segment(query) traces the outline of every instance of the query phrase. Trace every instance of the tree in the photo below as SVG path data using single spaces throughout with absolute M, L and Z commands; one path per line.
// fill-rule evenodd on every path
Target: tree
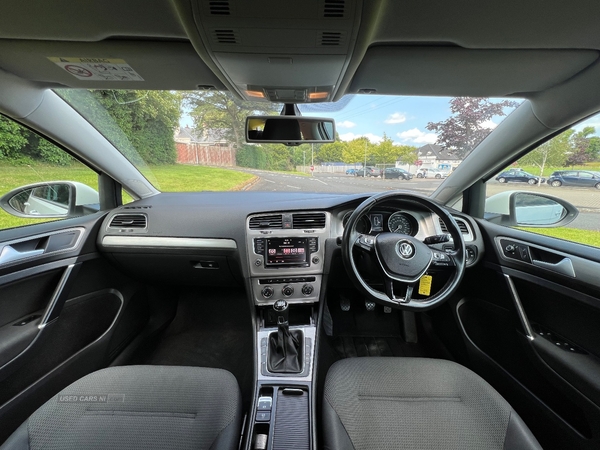
M 206 90 L 204 91 L 192 91 L 184 94 L 184 105 L 190 109 L 190 115 L 194 122 L 194 126 L 199 133 L 206 129 L 213 129 L 222 130 L 224 138 L 238 148 L 245 144 L 245 125 L 246 117 L 253 114 L 262 115 L 275 114 L 282 106 L 269 102 L 252 102 L 239 100 L 226 91 Z
M 329 162 L 339 162 L 343 161 L 343 156 L 347 146 L 347 143 L 343 141 L 337 141 L 333 143 L 324 144 L 320 147 L 315 158 L 315 161 L 320 163 Z
M 394 164 L 397 159 L 398 155 L 398 149 L 394 144 L 392 139 L 390 138 L 384 133 L 383 136 L 382 141 L 373 147 L 373 157 L 376 164 Z
M 504 109 L 517 106 L 518 102 L 507 100 L 492 102 L 486 98 L 457 97 L 450 100 L 451 117 L 443 121 L 437 122 L 429 122 L 425 128 L 438 134 L 437 144 L 445 148 L 450 152 L 461 158 L 466 156 L 491 132 L 490 128 L 485 126 L 485 122 L 490 120 L 494 117 L 505 115 Z
M 365 164 L 365 154 L 366 156 L 366 161 L 367 165 L 373 163 L 372 159 L 372 155 L 374 151 L 374 145 L 365 137 L 360 137 L 348 142 L 344 150 L 343 157 L 343 162 L 350 164 Z
M 415 164 L 417 160 L 417 147 L 406 145 L 396 146 L 397 159 L 403 163 L 408 165 Z
M 540 183 L 546 166 L 560 166 L 564 163 L 566 156 L 572 152 L 571 140 L 574 130 L 568 130 L 551 139 L 527 154 L 519 160 L 519 164 L 524 165 L 533 165 L 540 169 L 538 184 Z
M 587 151 L 589 161 L 597 161 L 600 155 L 600 137 L 596 136 L 594 136 L 589 139 L 589 145 Z
M 28 131 L 13 121 L 2 116 L 0 116 L 0 160 L 11 159 L 15 159 L 21 156 L 21 150 L 28 144 Z

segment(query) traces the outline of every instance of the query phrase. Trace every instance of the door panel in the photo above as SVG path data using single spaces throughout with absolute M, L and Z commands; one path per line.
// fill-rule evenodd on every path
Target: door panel
M 86 374 L 104 367 L 137 335 L 149 320 L 149 311 L 144 287 L 121 273 L 96 251 L 96 239 L 104 214 L 96 214 L 86 217 L 4 231 L 0 231 L 0 249 L 10 247 L 22 253 L 33 248 L 42 249 L 42 252 L 0 263 L 0 442 L 4 441 L 34 410 L 67 385 Z
M 521 413 L 545 449 L 592 449 L 600 446 L 600 250 L 578 244 L 478 221 L 486 246 L 485 260 L 477 275 L 465 284 L 464 298 L 454 304 L 454 312 L 461 329 L 474 368 L 488 379 Z

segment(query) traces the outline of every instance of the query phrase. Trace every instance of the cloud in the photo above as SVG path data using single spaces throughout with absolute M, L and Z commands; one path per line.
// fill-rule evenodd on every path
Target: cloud
M 341 140 L 345 141 L 349 141 L 362 137 L 366 137 L 370 142 L 374 143 L 378 143 L 382 141 L 383 139 L 382 137 L 371 133 L 363 134 L 355 134 L 351 132 L 347 133 L 341 134 L 339 136 Z
M 484 128 L 493 129 L 497 127 L 499 125 L 491 120 L 487 120 L 483 122 L 482 121 L 481 126 Z
M 402 132 L 396 134 L 402 141 L 407 141 L 419 144 L 434 144 L 437 140 L 437 135 L 434 133 L 428 133 L 421 131 L 417 128 L 415 128 Z
M 391 124 L 399 124 L 405 122 L 407 118 L 405 114 L 397 112 L 396 112 L 392 114 L 384 121 L 384 123 Z
M 337 122 L 336 123 L 336 127 L 339 128 L 352 128 L 356 126 L 356 123 L 346 120 L 345 121 Z

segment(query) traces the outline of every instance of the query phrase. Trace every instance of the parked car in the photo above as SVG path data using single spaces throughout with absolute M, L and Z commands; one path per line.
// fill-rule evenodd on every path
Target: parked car
M 429 168 L 427 169 L 422 169 L 417 172 L 417 178 L 431 178 L 440 179 L 445 178 L 448 176 L 448 172 L 442 171 L 437 169 Z
M 347 174 L 345 175 L 355 175 L 357 170 L 358 169 L 351 168 L 349 169 L 347 169 L 345 173 Z
M 412 179 L 413 176 L 407 171 L 403 169 L 394 167 L 392 168 L 386 168 L 384 171 L 384 177 L 387 179 L 399 179 L 408 180 Z
M 578 171 L 569 170 L 565 171 L 554 171 L 546 182 L 553 187 L 568 186 L 595 187 L 596 189 L 600 189 L 600 173 L 591 171 Z
M 381 176 L 382 172 L 381 169 L 369 166 L 366 166 L 363 170 L 363 168 L 356 169 L 355 174 L 355 175 L 360 177 L 364 176 L 369 177 L 377 177 Z
M 540 181 L 540 177 L 536 176 L 525 171 L 521 169 L 510 169 L 501 173 L 495 178 L 498 182 L 502 183 L 513 182 L 523 182 L 532 185 L 536 184 Z M 545 183 L 545 178 L 541 177 L 541 183 Z

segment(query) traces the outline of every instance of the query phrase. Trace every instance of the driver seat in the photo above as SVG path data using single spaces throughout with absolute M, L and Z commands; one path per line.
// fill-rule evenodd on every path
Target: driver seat
M 503 398 L 485 381 L 473 372 L 462 366 L 446 360 L 415 358 L 366 357 L 345 359 L 333 364 L 326 377 L 323 405 L 323 432 L 325 448 L 331 450 L 347 449 L 362 450 L 392 449 L 497 450 L 541 450 L 541 446 L 519 416 Z

